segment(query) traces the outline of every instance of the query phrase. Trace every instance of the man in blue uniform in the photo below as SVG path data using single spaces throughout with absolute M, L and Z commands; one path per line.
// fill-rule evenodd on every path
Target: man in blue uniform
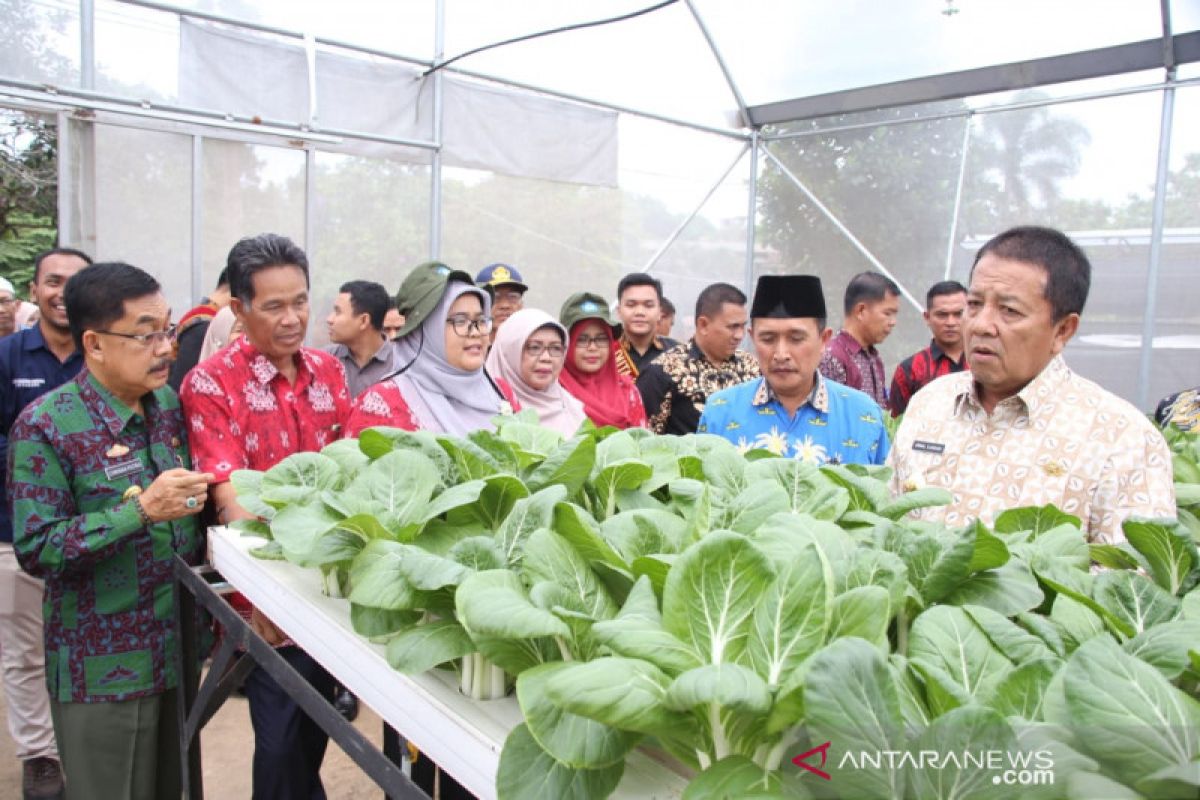
M 723 436 L 744 450 L 762 449 L 815 464 L 834 463 L 883 464 L 890 447 L 880 408 L 867 394 L 823 377 L 816 368 L 832 331 L 826 327 L 826 308 L 819 277 L 803 275 L 760 276 L 751 310 L 751 333 L 762 376 L 716 393 L 709 398 L 697 431 Z

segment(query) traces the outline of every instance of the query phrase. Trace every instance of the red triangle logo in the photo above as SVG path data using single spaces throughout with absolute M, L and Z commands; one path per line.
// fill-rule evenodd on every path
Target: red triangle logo
M 807 763 L 807 759 L 819 753 L 820 755 L 820 767 L 824 767 L 827 761 L 828 751 L 832 743 L 828 741 L 823 744 L 813 748 L 808 751 L 797 756 L 792 759 L 793 764 L 817 775 L 825 780 L 831 780 L 831 775 L 816 766 Z

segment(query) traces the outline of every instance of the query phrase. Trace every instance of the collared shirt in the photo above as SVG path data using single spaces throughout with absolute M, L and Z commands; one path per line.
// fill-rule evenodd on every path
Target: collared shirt
M 267 470 L 292 453 L 318 450 L 340 438 L 349 413 L 350 399 L 341 365 L 330 353 L 304 347 L 294 357 L 297 370 L 294 384 L 289 382 L 267 358 L 243 336 L 235 343 L 193 368 L 185 381 L 180 395 L 193 443 L 193 453 L 198 469 L 216 475 L 216 484 L 225 481 L 237 469 Z
M 882 408 L 887 408 L 887 401 L 884 366 L 881 356 L 873 345 L 865 348 L 848 332 L 843 329 L 829 341 L 825 348 L 817 369 L 827 378 L 867 393 Z
M 374 355 L 361 368 L 357 364 L 349 347 L 343 344 L 330 345 L 326 350 L 339 360 L 345 370 L 348 388 L 352 399 L 357 397 L 370 387 L 392 374 L 400 365 L 393 342 L 384 340 Z
M 750 353 L 738 350 L 728 360 L 715 365 L 702 352 L 693 339 L 670 349 L 646 368 L 638 378 L 637 387 L 641 394 L 651 430 L 658 434 L 666 433 L 682 435 L 696 432 L 707 399 L 716 392 L 758 377 L 760 373 L 757 361 Z
M 651 344 L 645 353 L 640 353 L 623 332 L 621 337 L 615 343 L 613 353 L 618 373 L 636 380 L 644 369 L 659 356 L 668 350 L 675 347 L 680 343 L 669 337 L 656 336 L 651 340 Z
M 48 348 L 39 326 L 35 325 L 0 339 L 0 542 L 13 542 L 13 527 L 6 490 L 8 434 L 21 411 L 30 403 L 48 391 L 58 387 L 78 374 L 83 364 L 82 356 L 77 350 L 63 362 Z
M 895 370 L 891 387 L 888 396 L 888 403 L 893 416 L 904 414 L 913 394 L 935 379 L 944 375 L 962 371 L 967 368 L 965 352 L 956 361 L 946 354 L 935 341 L 931 340 L 930 345 L 902 362 Z
M 792 416 L 778 399 L 765 378 L 752 380 L 714 394 L 709 399 L 699 424 L 698 432 L 719 435 L 734 443 L 743 452 L 752 449 L 765 449 L 777 455 L 793 458 L 814 464 L 841 463 L 882 464 L 888 453 L 889 441 L 881 410 L 865 393 L 844 386 L 815 373 L 813 389 L 804 404 Z
M 952 505 L 914 511 L 918 517 L 960 527 L 978 518 L 989 525 L 1003 509 L 1050 504 L 1079 518 L 1089 541 L 1114 543 L 1125 540 L 1121 523 L 1127 516 L 1174 517 L 1176 513 L 1170 453 L 1163 437 L 1135 407 L 1070 370 L 1061 356 L 1056 356 L 1023 390 L 999 403 L 989 415 L 980 403 L 972 373 L 964 372 L 939 378 L 915 395 L 897 432 L 889 462 L 895 470 L 890 487 L 895 494 L 924 486 L 948 488 L 955 495 Z
M 203 554 L 202 533 L 195 516 L 144 526 L 135 503 L 123 496 L 130 486 L 148 487 L 160 472 L 189 464 L 184 423 L 175 393 L 165 387 L 143 396 L 144 417 L 110 394 L 86 369 L 24 410 L 11 431 L 9 486 L 17 532 L 15 551 L 24 570 L 45 581 L 44 611 L 45 671 L 50 697 L 60 702 L 108 702 L 159 694 L 177 685 L 173 558 L 176 553 L 195 565 Z
M 243 469 L 266 471 L 293 453 L 317 451 L 341 437 L 351 406 L 343 368 L 334 356 L 319 350 L 303 347 L 293 357 L 298 371 L 292 384 L 245 336 L 195 367 L 184 381 L 181 400 L 193 443 L 193 454 L 197 469 L 214 474 L 216 483 L 226 482 L 233 471 Z M 253 606 L 241 594 L 235 594 L 230 603 L 249 621 Z M 287 638 L 278 647 L 292 643 Z

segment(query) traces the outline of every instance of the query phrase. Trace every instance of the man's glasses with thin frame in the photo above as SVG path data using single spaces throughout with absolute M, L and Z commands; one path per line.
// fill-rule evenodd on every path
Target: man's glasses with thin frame
M 179 326 L 171 325 L 163 330 L 147 333 L 135 334 L 104 330 L 95 330 L 94 333 L 116 336 L 134 341 L 144 347 L 148 346 L 155 347 L 165 342 L 175 343 Z

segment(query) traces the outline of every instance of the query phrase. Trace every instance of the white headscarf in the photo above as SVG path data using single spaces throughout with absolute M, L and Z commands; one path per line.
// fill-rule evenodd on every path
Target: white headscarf
M 492 348 L 487 357 L 487 368 L 494 377 L 502 378 L 511 385 L 522 410 L 531 408 L 536 411 L 541 424 L 569 436 L 577 431 L 585 416 L 583 404 L 563 388 L 557 379 L 545 390 L 538 390 L 529 385 L 522 376 L 521 367 L 523 352 L 527 339 L 540 328 L 548 327 L 560 333 L 565 350 L 567 341 L 566 329 L 545 311 L 530 308 L 518 311 L 508 318 L 498 331 Z
M 441 300 L 420 326 L 396 342 L 397 360 L 408 368 L 393 379 L 422 430 L 464 436 L 475 430 L 495 428 L 491 418 L 501 413 L 505 401 L 483 370 L 466 371 L 452 365 L 447 361 L 445 342 L 449 309 L 462 294 L 471 293 L 479 297 L 485 317 L 490 315 L 490 298 L 481 288 L 459 281 L 450 281 Z
M 232 308 L 225 306 L 218 311 L 210 322 L 204 336 L 198 361 L 203 361 L 223 349 L 233 338 L 232 331 L 237 321 Z

